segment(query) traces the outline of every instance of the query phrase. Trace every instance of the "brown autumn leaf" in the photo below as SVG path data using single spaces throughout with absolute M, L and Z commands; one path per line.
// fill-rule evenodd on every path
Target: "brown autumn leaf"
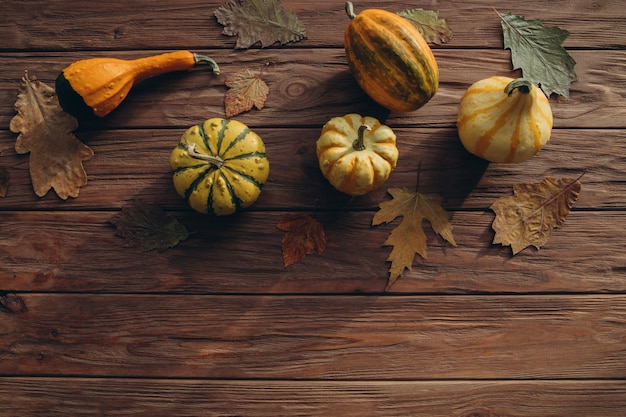
M 384 246 L 394 246 L 387 260 L 391 262 L 390 273 L 385 291 L 387 291 L 401 275 L 405 269 L 412 269 L 412 264 L 416 253 L 426 259 L 427 253 L 426 237 L 422 225 L 424 219 L 429 221 L 433 230 L 449 243 L 456 246 L 452 231 L 452 226 L 449 221 L 451 215 L 441 206 L 443 199 L 439 194 L 424 194 L 403 188 L 389 188 L 388 193 L 392 196 L 392 200 L 386 201 L 379 204 L 380 209 L 374 216 L 372 222 L 374 226 L 384 223 L 389 223 L 401 215 L 402 219 L 400 224 L 394 228 L 384 243 Z
M 246 111 L 251 110 L 254 106 L 259 110 L 263 108 L 269 92 L 268 85 L 261 79 L 263 72 L 256 74 L 252 71 L 248 69 L 243 69 L 238 71 L 224 82 L 229 89 L 225 95 L 225 105 L 226 117 L 230 118 Z
M 30 152 L 29 168 L 33 187 L 37 196 L 42 197 L 52 188 L 61 199 L 78 196 L 80 187 L 86 185 L 87 177 L 81 162 L 90 159 L 93 155 L 93 151 L 77 139 L 72 132 L 78 128 L 78 122 L 74 117 L 63 111 L 53 88 L 25 74 L 22 80 L 15 106 L 17 113 L 10 122 L 10 130 L 15 133 L 19 133 L 15 145 L 16 152 L 22 154 Z
M 110 221 L 116 228 L 116 235 L 126 239 L 128 247 L 137 247 L 144 251 L 156 250 L 160 252 L 177 245 L 188 238 L 190 234 L 186 227 L 173 216 L 166 213 L 163 208 L 156 204 L 150 204 L 137 200 L 131 205 L 123 208 L 119 214 L 112 217 Z
M 321 224 L 306 213 L 288 213 L 282 217 L 277 226 L 281 230 L 286 232 L 282 239 L 283 258 L 285 267 L 303 260 L 306 256 L 315 252 L 322 254 L 325 249 L 327 241 L 324 229 Z
M 582 187 L 579 179 L 571 179 L 567 178 L 557 179 L 546 176 L 541 183 L 531 184 L 514 184 L 514 195 L 500 198 L 493 203 L 491 208 L 496 214 L 492 227 L 495 232 L 493 244 L 511 245 L 513 256 L 532 244 L 538 249 L 547 242 L 554 228 L 562 226 L 574 203 L 577 199 Z

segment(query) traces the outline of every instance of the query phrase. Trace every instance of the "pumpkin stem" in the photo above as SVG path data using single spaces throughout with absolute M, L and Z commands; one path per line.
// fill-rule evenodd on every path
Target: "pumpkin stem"
M 202 63 L 206 63 L 211 66 L 212 71 L 217 75 L 221 74 L 220 73 L 220 69 L 216 61 L 209 57 L 202 55 L 194 53 L 194 59 L 196 64 Z
M 523 78 L 519 78 L 512 81 L 505 87 L 504 91 L 508 96 L 512 96 L 513 92 L 517 89 L 523 94 L 527 94 L 531 91 L 534 86 L 532 82 Z
M 363 138 L 365 130 L 370 131 L 372 131 L 370 127 L 366 125 L 361 125 L 358 130 L 358 135 L 357 139 L 354 140 L 353 145 L 352 145 L 355 150 L 360 151 L 364 150 L 366 147 L 364 143 L 364 138 Z
M 350 2 L 346 2 L 345 7 L 345 9 L 346 13 L 351 20 L 355 18 L 356 16 L 356 14 L 354 12 L 354 8 L 352 3 Z
M 195 144 L 188 144 L 186 150 L 187 153 L 190 157 L 205 161 L 213 165 L 218 169 L 222 167 L 224 163 L 224 160 L 217 156 L 203 154 L 196 152 L 196 148 Z

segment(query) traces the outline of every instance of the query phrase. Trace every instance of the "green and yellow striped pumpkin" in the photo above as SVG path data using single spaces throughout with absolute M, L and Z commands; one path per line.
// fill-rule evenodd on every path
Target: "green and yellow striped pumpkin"
M 352 20 L 345 30 L 344 43 L 348 63 L 354 77 L 361 88 L 375 101 L 382 106 L 392 111 L 405 112 L 413 111 L 423 106 L 435 95 L 439 84 L 439 70 L 432 51 L 419 31 L 409 20 L 394 13 L 378 9 L 366 9 L 356 16 L 349 1 L 346 5 L 346 11 Z
M 457 119 L 457 127 L 460 140 L 466 149 L 471 153 L 490 162 L 503 163 L 519 163 L 527 160 L 537 153 L 549 140 L 553 123 L 553 117 L 549 101 L 541 89 L 526 80 L 499 76 L 494 76 L 478 81 L 470 86 L 462 98 Z
M 212 118 L 187 130 L 183 135 L 178 145 L 170 154 L 170 165 L 173 172 L 173 180 L 176 191 L 195 211 L 219 216 L 232 214 L 241 209 L 252 205 L 260 195 L 262 187 L 269 175 L 269 164 L 262 139 L 241 122 L 219 118 Z

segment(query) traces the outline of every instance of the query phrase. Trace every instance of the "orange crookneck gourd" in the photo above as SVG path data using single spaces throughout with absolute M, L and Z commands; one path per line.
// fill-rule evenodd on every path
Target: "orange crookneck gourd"
M 490 162 L 503 163 L 519 163 L 527 160 L 537 153 L 549 140 L 553 123 L 553 117 L 549 101 L 541 89 L 523 78 L 517 79 L 499 76 L 494 76 L 479 81 L 470 86 L 461 100 L 457 121 L 457 127 L 460 140 L 466 149 L 471 153 Z
M 150 77 L 176 71 L 187 70 L 200 63 L 208 63 L 214 73 L 219 74 L 219 66 L 213 59 L 185 50 L 181 50 L 153 56 L 130 60 L 106 57 L 91 58 L 74 62 L 63 70 L 58 76 L 55 83 L 55 89 L 61 105 L 64 110 L 78 118 L 94 116 L 104 117 L 120 105 L 127 96 L 134 84 Z

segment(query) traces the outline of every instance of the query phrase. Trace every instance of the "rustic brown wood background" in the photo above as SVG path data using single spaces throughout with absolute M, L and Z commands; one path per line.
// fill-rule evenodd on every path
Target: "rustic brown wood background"
M 424 108 L 409 114 L 388 113 L 369 100 L 355 85 L 344 59 L 343 32 L 348 21 L 340 1 L 282 1 L 306 24 L 308 39 L 295 44 L 235 51 L 235 39 L 223 35 L 213 13 L 223 3 L 203 0 L 155 1 L 1 0 L 0 15 L 0 162 L 12 175 L 8 195 L 0 200 L 0 416 L 158 415 L 169 416 L 269 416 L 614 417 L 626 415 L 626 34 L 626 9 L 622 0 L 526 1 L 356 1 L 356 11 L 376 7 L 394 11 L 418 7 L 438 10 L 455 33 L 448 45 L 433 47 L 441 72 L 441 90 Z M 19 83 L 24 71 L 51 85 L 60 69 L 76 60 L 96 56 L 138 57 L 185 48 L 216 58 L 223 71 L 217 78 L 202 68 L 149 80 L 137 86 L 120 109 L 103 120 L 82 126 L 76 134 L 96 152 L 84 165 L 90 179 L 77 198 L 62 202 L 53 192 L 42 198 L 34 196 L 28 171 L 29 158 L 14 151 L 16 135 L 8 130 Z M 476 80 L 493 75 L 520 76 L 512 68 L 495 8 L 564 28 L 571 33 L 564 45 L 577 62 L 578 81 L 572 85 L 570 99 L 552 97 L 555 126 L 551 141 L 541 153 L 523 165 L 488 165 L 468 155 L 459 143 L 455 128 L 456 109 L 463 91 Z M 186 128 L 211 117 L 223 117 L 224 80 L 240 68 L 260 69 L 270 62 L 264 76 L 271 90 L 265 109 L 237 116 L 265 138 L 272 171 L 259 201 L 250 210 L 228 218 L 212 219 L 193 213 L 174 192 L 168 166 L 168 155 Z M 313 147 L 322 126 L 329 118 L 351 112 L 380 117 L 398 133 L 400 164 L 382 189 L 354 201 L 333 190 L 319 173 Z M 493 244 L 491 202 L 510 193 L 513 183 L 541 181 L 544 176 L 577 177 L 584 172 L 583 190 L 566 222 L 541 250 L 527 249 L 513 258 L 509 248 Z M 389 248 L 381 245 L 394 225 L 371 227 L 371 219 L 389 187 L 416 187 L 417 164 L 421 164 L 420 191 L 441 193 L 451 214 L 458 248 L 449 247 L 427 227 L 429 260 L 418 259 L 387 294 L 383 292 L 387 278 Z M 196 232 L 188 241 L 164 253 L 146 253 L 125 246 L 108 220 L 137 198 L 158 203 Z M 327 250 L 287 268 L 282 265 L 280 217 L 293 211 L 313 212 L 327 229 Z

